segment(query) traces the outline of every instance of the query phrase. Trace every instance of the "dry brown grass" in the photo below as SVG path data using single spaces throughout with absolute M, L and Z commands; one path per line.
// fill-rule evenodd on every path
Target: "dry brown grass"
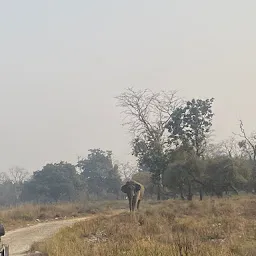
M 126 207 L 126 201 L 106 201 L 104 202 L 68 203 L 44 204 L 39 205 L 33 204 L 26 204 L 15 207 L 5 208 L 0 208 L 0 223 L 4 224 L 6 231 L 8 231 L 19 227 L 23 227 L 34 223 L 47 221 L 55 219 L 59 219 L 66 218 L 84 216 L 89 214 L 93 214 L 106 211 L 113 209 L 118 209 Z
M 45 252 L 50 256 L 58 256 L 69 255 L 84 256 L 88 255 L 101 256 L 117 256 L 121 255 L 132 256 L 209 256 L 221 255 L 225 256 L 238 255 L 249 256 L 256 255 L 256 197 L 252 196 L 250 197 L 235 197 L 227 199 L 208 199 L 204 201 L 192 201 L 192 202 L 173 200 L 165 201 L 160 204 L 146 205 L 145 201 L 141 211 L 131 218 L 129 212 L 110 218 L 101 216 L 92 220 L 77 224 L 70 228 L 65 228 L 50 239 L 34 245 L 33 249 Z

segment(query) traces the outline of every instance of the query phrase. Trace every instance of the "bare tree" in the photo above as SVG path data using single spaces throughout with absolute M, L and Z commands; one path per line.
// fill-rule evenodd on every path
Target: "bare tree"
M 224 140 L 219 144 L 219 148 L 223 155 L 225 155 L 231 158 L 235 158 L 244 156 L 243 155 L 243 151 L 242 153 L 240 146 L 239 145 L 239 141 L 234 137 L 229 137 L 228 139 Z
M 133 136 L 132 144 L 134 148 L 139 145 L 140 149 L 143 145 L 145 153 L 147 150 L 146 143 L 140 143 L 139 140 L 145 141 L 145 137 L 151 147 L 156 148 L 156 152 L 164 152 L 165 146 L 168 142 L 167 137 L 165 134 L 166 126 L 171 119 L 171 115 L 176 108 L 182 104 L 182 100 L 176 96 L 177 91 L 163 91 L 155 93 L 148 89 L 135 91 L 133 88 L 129 88 L 123 93 L 115 98 L 118 100 L 118 106 L 123 109 L 122 113 L 124 117 L 123 124 L 129 127 L 129 131 Z M 151 170 L 149 171 L 154 172 L 156 178 L 155 179 L 158 184 L 158 199 L 160 199 L 161 180 L 161 176 L 164 170 Z M 139 143 L 134 146 L 134 141 Z
M 9 171 L 10 181 L 14 184 L 15 188 L 16 202 L 17 205 L 20 195 L 21 195 L 24 182 L 25 182 L 29 175 L 28 171 L 27 171 L 23 168 L 16 166 L 9 169 Z
M 0 175 L 0 184 L 2 184 L 8 181 L 10 181 L 10 179 L 8 175 L 4 172 L 1 172 Z
M 142 136 L 146 134 L 150 136 L 154 139 L 159 139 L 164 133 L 166 124 L 170 121 L 171 115 L 173 111 L 177 107 L 181 105 L 181 99 L 176 96 L 177 91 L 173 91 L 167 92 L 163 91 L 159 93 L 155 93 L 148 89 L 136 91 L 132 88 L 128 88 L 127 91 L 116 97 L 118 101 L 118 106 L 123 108 L 122 114 L 124 115 L 123 124 L 129 126 L 129 131 L 136 137 Z
M 241 148 L 248 157 L 251 161 L 252 160 L 256 168 L 256 132 L 252 132 L 248 135 L 245 130 L 244 127 L 242 120 L 240 120 L 240 133 L 238 134 L 234 133 L 234 134 L 242 139 L 242 140 L 238 142 L 239 147 Z
M 238 144 L 242 151 L 245 157 L 246 155 L 248 159 L 249 159 L 252 165 L 252 183 L 254 192 L 256 192 L 256 132 L 252 132 L 249 134 L 246 133 L 242 120 L 240 120 L 240 133 L 238 134 L 233 133 L 242 139 Z
M 28 178 L 29 174 L 28 171 L 27 171 L 23 168 L 16 166 L 9 169 L 9 175 L 12 182 L 16 184 L 20 184 L 24 183 L 24 181 Z
M 138 169 L 136 165 L 133 165 L 129 162 L 124 163 L 116 162 L 117 166 L 118 164 L 118 169 L 122 180 L 125 181 L 132 179 L 132 176 L 138 172 Z
M 237 140 L 235 137 L 231 136 L 229 138 L 218 143 L 211 143 L 207 145 L 206 151 L 206 155 L 211 158 L 217 157 L 220 156 L 226 156 L 230 158 L 244 158 L 248 157 L 248 153 L 244 151 L 245 150 L 241 148 L 241 141 Z

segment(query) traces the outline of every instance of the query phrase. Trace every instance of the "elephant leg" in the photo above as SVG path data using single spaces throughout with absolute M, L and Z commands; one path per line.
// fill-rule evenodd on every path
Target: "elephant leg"
M 134 211 L 136 206 L 137 200 L 136 196 L 135 195 L 132 199 L 132 211 Z
M 131 213 L 132 210 L 132 198 L 130 197 L 128 197 L 129 203 L 129 207 Z
M 137 203 L 137 208 L 139 211 L 139 206 L 141 201 L 140 198 Z

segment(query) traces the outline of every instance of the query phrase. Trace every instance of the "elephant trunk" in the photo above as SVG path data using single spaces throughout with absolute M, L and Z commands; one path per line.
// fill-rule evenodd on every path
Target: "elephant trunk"
M 137 204 L 137 200 L 138 202 L 137 197 L 138 196 L 134 196 L 132 199 L 132 211 L 134 211 Z
M 130 194 L 128 194 L 129 206 L 130 211 L 132 211 L 132 198 Z
M 136 202 L 137 200 L 136 195 L 132 189 L 131 191 L 128 192 L 130 193 L 127 193 L 129 201 L 129 205 L 130 211 L 134 211 L 136 203 L 138 202 Z

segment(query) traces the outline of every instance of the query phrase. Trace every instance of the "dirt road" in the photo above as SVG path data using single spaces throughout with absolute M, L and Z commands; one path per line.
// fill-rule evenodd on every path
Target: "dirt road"
M 63 220 L 52 221 L 41 223 L 31 226 L 17 229 L 12 231 L 6 232 L 5 236 L 1 238 L 4 244 L 9 244 L 10 256 L 16 256 L 27 255 L 26 253 L 30 248 L 34 241 L 35 242 L 40 241 L 54 234 L 60 229 L 64 227 L 71 226 L 75 223 L 80 221 L 89 220 L 98 216 L 97 214 L 92 216 Z M 113 216 L 123 212 L 119 210 L 105 216 Z

